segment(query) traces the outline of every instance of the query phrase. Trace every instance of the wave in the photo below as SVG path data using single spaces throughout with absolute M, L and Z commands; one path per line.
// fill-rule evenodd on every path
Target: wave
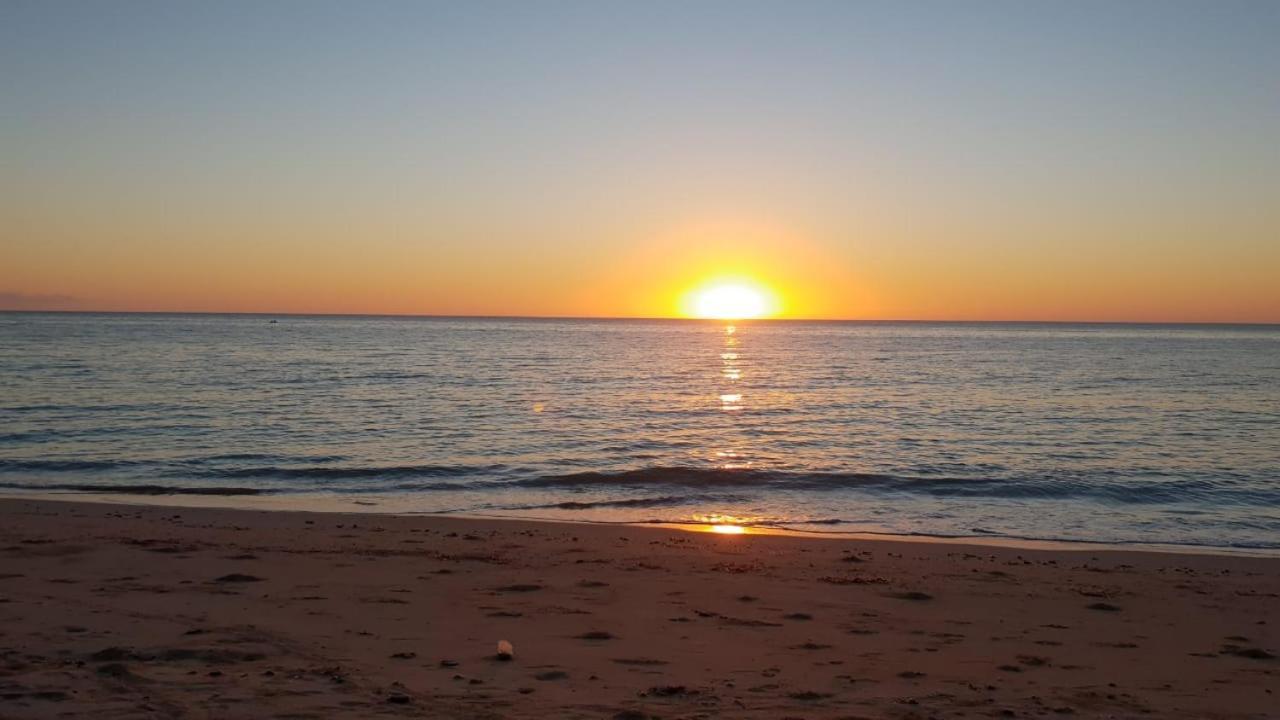
M 508 509 L 529 510 L 544 509 L 585 510 L 601 508 L 647 508 L 681 506 L 693 503 L 728 502 L 737 500 L 737 498 L 714 495 L 682 495 L 676 496 L 668 495 L 656 497 L 593 501 L 567 501 L 545 504 L 515 506 Z
M 788 532 L 834 536 L 867 536 L 891 538 L 914 538 L 981 541 L 985 539 L 991 539 L 1037 543 L 1061 543 L 1069 545 L 1099 546 L 1106 547 L 1197 548 L 1227 550 L 1280 550 L 1280 542 L 1261 541 L 1251 542 L 1230 542 L 1160 539 L 1094 539 L 1068 535 L 1051 534 L 1039 535 L 996 531 L 977 527 L 958 533 L 914 531 L 896 531 L 862 528 L 843 531 L 805 529 L 811 526 L 860 525 L 859 521 L 840 519 L 821 519 L 789 522 L 771 521 L 748 523 L 748 527 L 784 530 Z M 648 524 L 689 525 L 700 525 L 696 522 L 672 522 L 654 520 Z
M 820 483 L 821 478 L 841 478 L 848 481 L 892 481 L 894 476 L 865 473 L 802 473 L 772 470 L 709 468 L 678 466 L 656 466 L 645 468 L 610 472 L 592 471 L 547 475 L 512 481 L 514 485 L 533 488 L 582 487 L 615 485 L 632 486 L 671 485 L 694 486 L 735 486 L 750 487 L 784 483 L 791 487 L 798 487 L 808 484 L 819 484 L 829 487 L 832 483 Z
M 283 456 L 265 453 L 245 452 L 235 452 L 201 456 L 184 462 L 190 464 L 200 464 L 212 462 L 251 461 L 266 461 L 282 459 Z M 325 456 L 310 456 L 306 459 L 312 462 L 327 462 L 347 459 L 346 456 L 332 455 Z
M 133 461 L 117 460 L 56 460 L 28 459 L 24 460 L 0 459 L 0 473 L 7 472 L 92 472 L 113 470 L 135 466 L 139 464 Z
M 1087 499 L 1126 504 L 1157 504 L 1211 498 L 1218 503 L 1237 502 L 1254 506 L 1261 501 L 1280 503 L 1280 489 L 1240 488 L 1223 479 L 1128 475 L 1100 472 L 1084 475 L 1024 477 L 927 477 L 857 472 L 802 472 L 775 470 L 659 466 L 613 472 L 584 472 L 548 475 L 515 480 L 508 484 L 529 488 L 584 488 L 616 486 L 638 488 L 655 486 L 724 487 L 818 491 L 860 490 L 954 498 L 1050 499 Z
M 25 483 L 0 483 L 0 489 L 46 492 L 76 492 L 106 494 L 145 495 L 203 495 L 220 496 L 259 495 L 268 492 L 261 489 L 237 487 L 208 487 L 174 486 L 144 484 L 132 485 L 90 484 L 47 484 Z
M 418 464 L 413 465 L 379 466 L 309 466 L 298 467 L 269 465 L 253 467 L 223 468 L 190 471 L 184 474 L 207 478 L 242 479 L 254 478 L 273 479 L 313 479 L 317 480 L 334 479 L 431 477 L 435 478 L 467 476 L 499 473 L 505 470 L 505 465 L 474 466 Z
M 196 481 L 196 487 L 220 483 L 260 485 L 278 492 L 307 492 L 321 489 L 336 493 L 464 491 L 491 492 L 512 489 L 573 492 L 631 489 L 666 498 L 677 495 L 659 489 L 687 488 L 693 494 L 717 488 L 769 493 L 775 491 L 824 493 L 837 491 L 936 498 L 1033 502 L 1039 500 L 1078 500 L 1121 505 L 1169 505 L 1204 502 L 1213 507 L 1280 505 L 1280 486 L 1259 484 L 1226 471 L 1192 476 L 1176 476 L 1140 470 L 1121 471 L 1117 469 L 1033 475 L 1003 474 L 996 468 L 982 466 L 934 468 L 940 474 L 902 475 L 890 473 L 678 466 L 656 466 L 610 471 L 534 474 L 531 469 L 501 465 L 408 464 L 390 465 L 329 464 L 348 461 L 344 456 L 276 457 L 244 452 L 168 461 L 55 459 L 0 459 L 0 475 L 80 475 L 100 475 L 114 471 L 141 487 L 185 487 L 183 480 Z M 608 502 L 654 502 L 656 507 L 666 500 L 627 498 L 620 500 L 605 498 Z M 598 506 L 566 500 L 566 509 Z M 259 461 L 252 465 L 236 464 L 236 460 Z M 699 501 L 700 494 L 686 498 L 686 503 Z M 621 503 L 612 507 L 644 507 Z

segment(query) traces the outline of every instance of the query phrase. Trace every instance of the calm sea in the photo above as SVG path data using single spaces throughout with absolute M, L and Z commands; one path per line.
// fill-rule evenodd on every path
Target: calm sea
M 304 504 L 318 497 L 388 512 L 445 512 L 601 521 L 702 521 L 719 518 L 794 529 L 1280 548 L 1280 326 L 849 323 L 541 320 L 189 315 L 0 314 L 0 490 L 200 494 L 227 496 L 277 494 Z

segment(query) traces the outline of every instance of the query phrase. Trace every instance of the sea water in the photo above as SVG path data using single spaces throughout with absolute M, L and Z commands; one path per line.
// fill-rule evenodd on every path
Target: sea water
M 302 507 L 315 498 L 388 512 L 431 512 L 619 522 L 726 522 L 807 530 L 1280 548 L 1280 326 L 653 321 L 197 315 L 0 313 L 0 492 L 205 494 L 232 505 L 238 497 L 271 495 Z

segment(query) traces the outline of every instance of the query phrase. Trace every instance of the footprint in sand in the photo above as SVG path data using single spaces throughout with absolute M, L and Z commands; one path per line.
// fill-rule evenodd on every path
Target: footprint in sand
M 538 584 L 511 584 L 513 585 L 502 586 L 494 588 L 494 592 L 501 593 L 522 593 L 539 591 L 543 589 L 543 586 Z
M 240 583 L 259 582 L 265 579 L 252 575 L 237 573 L 232 573 L 217 578 L 212 582 L 221 583 Z

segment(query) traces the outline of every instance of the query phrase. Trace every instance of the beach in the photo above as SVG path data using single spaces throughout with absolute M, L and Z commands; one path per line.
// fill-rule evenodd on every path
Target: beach
M 11 497 L 0 501 L 0 716 L 7 718 L 81 717 L 318 718 L 385 716 L 471 718 L 813 718 L 1078 717 L 1275 718 L 1280 704 L 1280 558 L 1229 554 L 1175 554 L 1079 545 L 1029 549 L 936 542 L 693 532 L 669 528 L 460 518 L 128 505 Z M 498 642 L 514 647 L 511 659 L 497 658 Z

